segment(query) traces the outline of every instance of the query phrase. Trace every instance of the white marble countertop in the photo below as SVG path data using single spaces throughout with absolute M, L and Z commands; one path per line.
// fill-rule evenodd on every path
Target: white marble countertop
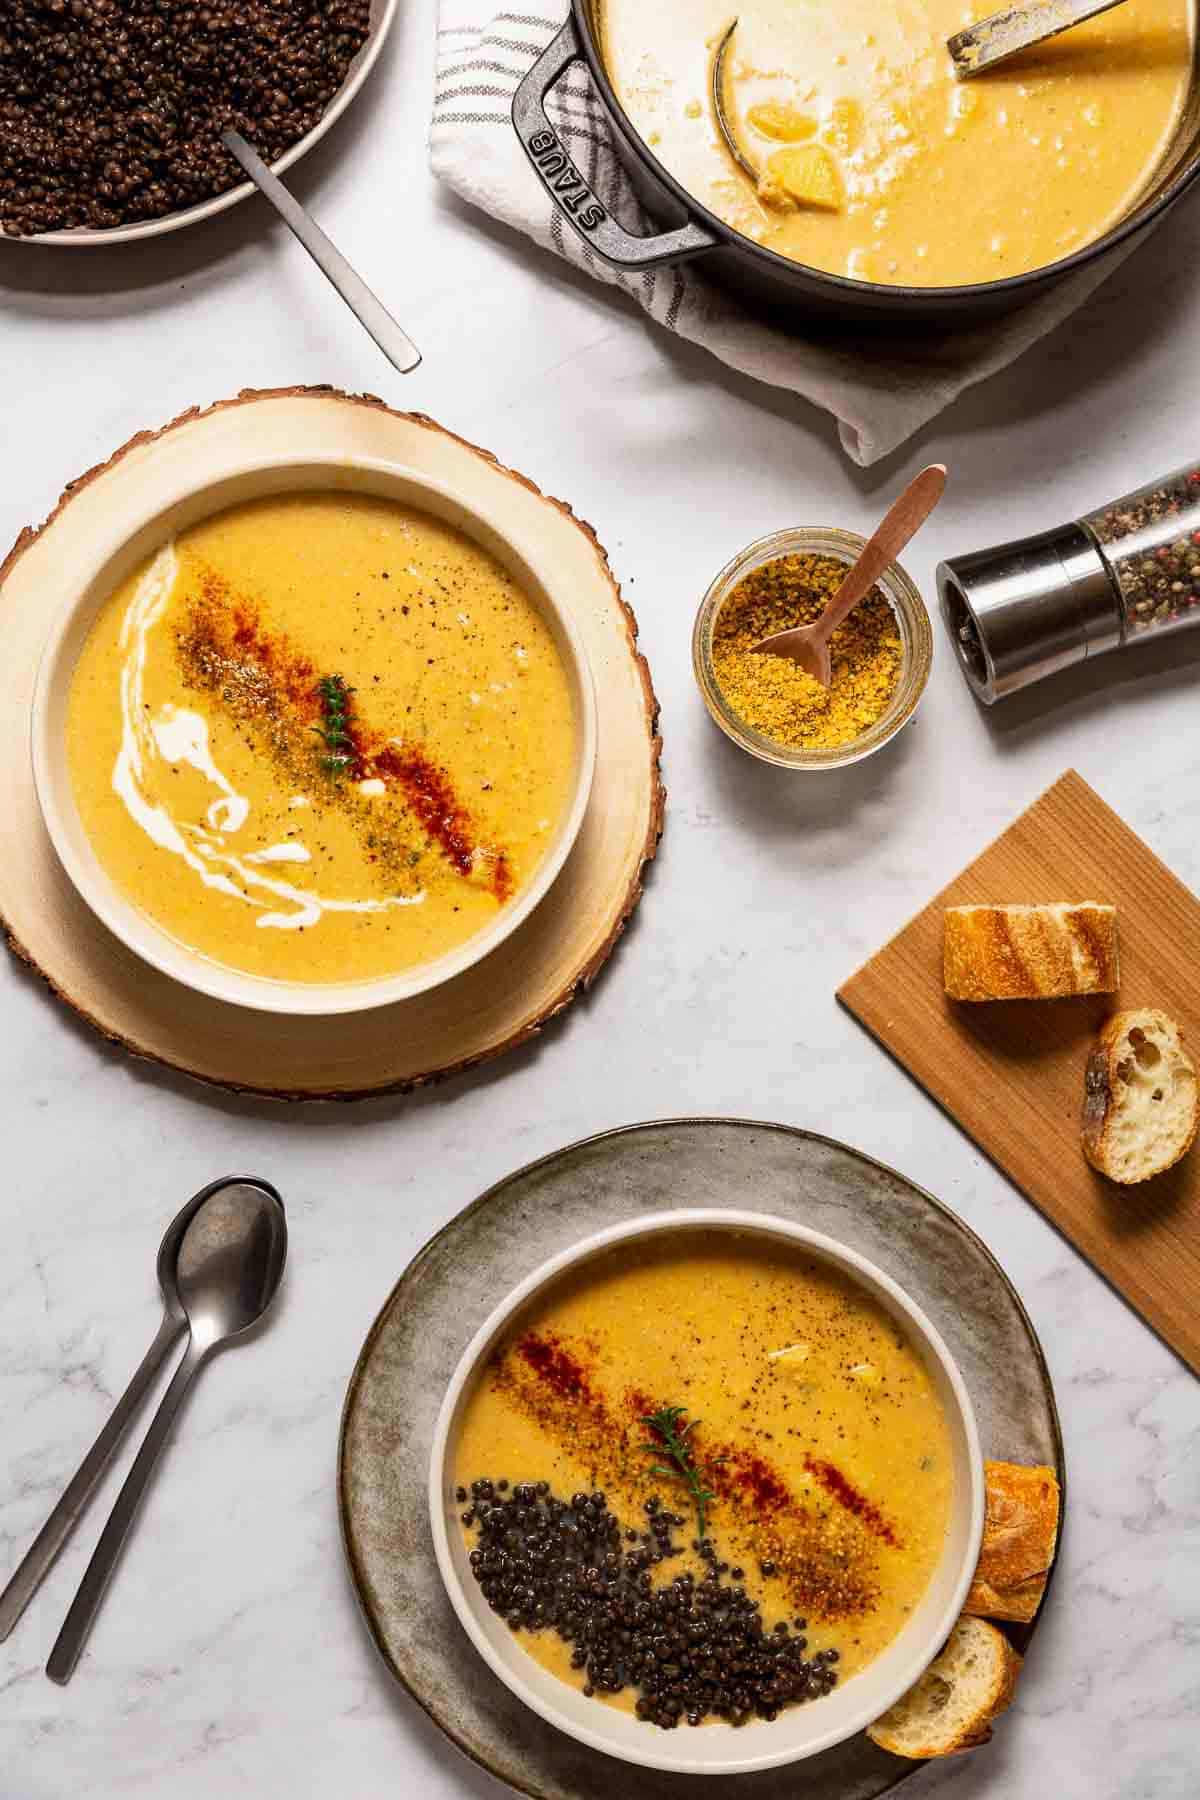
M 284 1190 L 291 1224 L 291 1268 L 274 1323 L 257 1343 L 206 1373 L 160 1475 L 74 1684 L 60 1691 L 41 1670 L 127 1458 L 0 1657 L 0 1796 L 7 1800 L 170 1793 L 172 1800 L 397 1794 L 498 1800 L 501 1788 L 455 1753 L 385 1676 L 360 1625 L 341 1561 L 333 1483 L 339 1405 L 359 1344 L 393 1280 L 426 1237 L 495 1177 L 577 1136 L 647 1116 L 706 1111 L 776 1118 L 842 1137 L 934 1189 L 983 1235 L 1019 1287 L 1045 1344 L 1062 1408 L 1073 1490 L 1063 1569 L 1012 1712 L 987 1752 L 919 1775 L 913 1793 L 979 1800 L 1041 1792 L 1058 1800 L 1190 1800 L 1200 1789 L 1195 1655 L 1200 1626 L 1200 1385 L 833 1001 L 834 986 L 1061 771 L 1074 764 L 1191 886 L 1200 886 L 1198 660 L 1155 650 L 986 716 L 973 705 L 942 640 L 924 712 L 892 750 L 840 779 L 770 779 L 717 737 L 693 689 L 687 638 L 699 591 L 732 550 L 771 527 L 805 520 L 868 529 L 901 480 L 934 454 L 953 470 L 949 498 L 906 562 L 929 592 L 936 558 L 1055 522 L 1197 454 L 1194 351 L 1200 326 L 1200 208 L 1178 214 L 1073 323 L 875 472 L 854 472 L 836 449 L 832 423 L 652 330 L 633 309 L 437 194 L 424 166 L 432 10 L 425 0 L 404 17 L 368 94 L 293 182 L 426 352 L 416 376 L 397 378 L 257 202 L 197 232 L 116 254 L 49 253 L 0 244 L 5 444 L 0 540 L 47 513 L 63 484 L 143 427 L 243 387 L 321 380 L 428 412 L 499 454 L 593 522 L 636 609 L 663 708 L 669 827 L 640 912 L 602 980 L 539 1045 L 478 1074 L 404 1101 L 290 1110 L 227 1098 L 129 1061 L 77 1024 L 10 960 L 1 961 L 0 1136 L 7 1147 L 0 1197 L 0 1575 L 22 1553 L 143 1352 L 157 1320 L 153 1256 L 162 1227 L 189 1191 L 232 1166 L 266 1173 Z

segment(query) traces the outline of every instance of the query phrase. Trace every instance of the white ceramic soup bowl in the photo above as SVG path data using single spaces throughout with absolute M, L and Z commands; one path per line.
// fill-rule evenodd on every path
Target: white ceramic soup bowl
M 431 1457 L 429 1501 L 435 1553 L 450 1601 L 471 1641 L 496 1675 L 543 1719 L 593 1749 L 638 1765 L 698 1776 L 744 1773 L 800 1761 L 856 1735 L 888 1708 L 916 1681 L 943 1645 L 961 1610 L 978 1557 L 984 1516 L 984 1483 L 980 1448 L 971 1402 L 958 1368 L 931 1320 L 887 1274 L 852 1250 L 821 1234 L 773 1216 L 735 1210 L 687 1209 L 655 1214 L 607 1229 L 544 1263 L 501 1302 L 472 1339 L 454 1373 L 437 1419 Z M 758 1720 L 736 1728 L 723 1722 L 666 1731 L 590 1698 L 537 1665 L 485 1601 L 471 1571 L 454 1495 L 453 1452 L 460 1415 L 489 1353 L 528 1301 L 557 1278 L 617 1244 L 698 1228 L 781 1240 L 831 1264 L 870 1293 L 900 1324 L 929 1369 L 949 1426 L 954 1460 L 954 1500 L 943 1552 L 923 1597 L 898 1636 L 871 1664 L 820 1700 L 784 1709 L 773 1722 Z
M 579 833 L 587 807 L 596 753 L 596 703 L 586 649 L 533 534 L 511 535 L 501 507 L 489 511 L 465 502 L 448 487 L 415 470 L 381 460 L 333 452 L 257 461 L 233 458 L 200 486 L 190 485 L 143 518 L 115 520 L 85 579 L 61 600 L 61 610 L 43 653 L 34 692 L 31 719 L 33 774 L 42 816 L 58 857 L 84 901 L 121 942 L 152 966 L 194 990 L 226 1002 L 276 1014 L 339 1015 L 402 1001 L 449 981 L 497 949 L 529 916 L 554 883 Z M 449 953 L 394 975 L 343 983 L 301 983 L 269 979 L 237 971 L 186 947 L 130 902 L 108 875 L 87 834 L 75 804 L 66 751 L 66 721 L 71 680 L 87 635 L 111 595 L 135 567 L 175 534 L 240 502 L 304 490 L 340 491 L 388 498 L 448 522 L 486 549 L 507 569 L 542 615 L 554 639 L 570 681 L 575 721 L 575 762 L 570 797 L 559 826 L 532 878 L 484 929 Z

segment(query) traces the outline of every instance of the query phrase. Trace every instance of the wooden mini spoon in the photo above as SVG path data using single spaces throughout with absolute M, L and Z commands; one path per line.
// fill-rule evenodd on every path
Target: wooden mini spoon
M 834 632 L 866 596 L 932 511 L 945 489 L 946 467 L 937 463 L 922 470 L 895 501 L 848 571 L 822 615 L 812 624 L 773 634 L 753 645 L 751 650 L 795 660 L 827 689 L 831 684 L 831 661 L 828 643 Z

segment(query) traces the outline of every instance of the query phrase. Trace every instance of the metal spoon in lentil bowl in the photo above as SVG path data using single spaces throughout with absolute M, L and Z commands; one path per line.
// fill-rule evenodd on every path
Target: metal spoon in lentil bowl
M 226 148 L 277 212 L 390 362 L 401 374 L 410 372 L 421 363 L 421 353 L 385 307 L 302 206 L 293 197 L 239 132 L 229 127 L 221 136 Z

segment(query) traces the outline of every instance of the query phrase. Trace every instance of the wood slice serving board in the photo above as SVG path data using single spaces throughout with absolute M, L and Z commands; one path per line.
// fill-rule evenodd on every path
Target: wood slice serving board
M 1100 1022 L 1117 1008 L 1159 1006 L 1181 1024 L 1196 1054 L 1200 1046 L 1200 903 L 1076 773 L 1070 770 L 838 991 L 838 998 L 887 1048 L 1198 1374 L 1200 1365 L 1200 1151 L 1148 1184 L 1122 1188 L 1106 1181 L 1083 1160 L 1079 1136 L 1084 1064 Z M 943 909 L 954 904 L 1095 900 L 1119 908 L 1121 994 L 1040 1002 L 955 1003 L 946 998 L 942 984 Z
M 0 623 L 7 662 L 0 689 L 0 762 L 7 804 L 0 813 L 0 917 L 10 948 L 39 972 L 57 995 L 116 1044 L 209 1082 L 283 1099 L 342 1098 L 407 1089 L 487 1059 L 528 1039 L 565 1007 L 602 967 L 640 897 L 645 866 L 655 854 L 663 817 L 657 706 L 631 611 L 622 600 L 598 540 L 568 507 L 425 417 L 393 412 L 376 399 L 311 388 L 248 393 L 134 438 L 108 462 L 72 483 L 41 530 L 25 530 L 0 568 Z M 589 656 L 596 692 L 600 744 L 588 813 L 571 855 L 548 896 L 502 946 L 465 974 L 411 1000 L 338 1019 L 275 1016 L 234 1007 L 192 992 L 141 962 L 92 917 L 57 862 L 41 821 L 30 769 L 29 714 L 36 669 L 55 614 L 87 575 L 113 519 L 146 517 L 186 487 L 201 487 L 229 450 L 267 459 L 334 449 L 396 463 L 436 480 L 485 512 L 502 514 L 510 542 L 536 546 L 538 564 L 552 572 L 556 593 L 569 599 Z

